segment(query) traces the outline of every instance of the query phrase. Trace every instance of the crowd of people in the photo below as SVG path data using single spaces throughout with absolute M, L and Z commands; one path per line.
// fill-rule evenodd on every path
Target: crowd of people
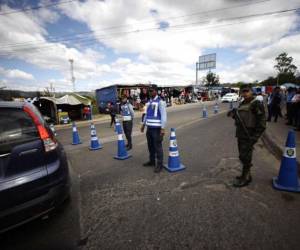
M 300 89 L 295 88 L 291 87 L 284 91 L 281 90 L 280 87 L 275 87 L 272 93 L 268 95 L 267 100 L 268 113 L 268 117 L 267 121 L 270 122 L 272 121 L 277 122 L 278 118 L 283 118 L 287 120 L 286 125 L 294 126 L 296 131 L 300 131 Z M 283 116 L 282 107 L 286 106 L 286 114 Z

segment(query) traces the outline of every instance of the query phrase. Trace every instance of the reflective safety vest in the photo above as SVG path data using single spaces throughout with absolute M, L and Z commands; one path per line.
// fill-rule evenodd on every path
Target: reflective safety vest
M 131 121 L 132 119 L 128 103 L 127 103 L 121 106 L 121 114 L 123 118 L 123 121 Z
M 157 128 L 161 127 L 161 114 L 159 108 L 159 102 L 161 101 L 160 98 L 156 98 L 155 100 L 150 100 L 146 105 L 146 125 L 151 128 Z

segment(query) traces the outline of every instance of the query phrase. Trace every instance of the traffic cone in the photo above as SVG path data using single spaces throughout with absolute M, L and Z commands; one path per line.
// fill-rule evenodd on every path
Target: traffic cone
M 214 114 L 218 114 L 219 110 L 219 108 L 218 103 L 215 103 L 214 108 Z
M 180 163 L 179 151 L 178 150 L 176 137 L 175 132 L 175 128 L 171 128 L 170 140 L 169 151 L 168 165 L 164 165 L 165 168 L 170 172 L 176 172 L 182 170 L 186 168 L 183 164 Z
M 276 189 L 285 191 L 296 192 L 300 192 L 300 186 L 298 176 L 298 172 L 296 158 L 295 134 L 293 130 L 290 130 L 288 134 L 287 140 L 282 159 L 279 173 L 278 177 L 274 177 L 273 180 L 273 187 Z
M 73 134 L 72 132 L 73 138 L 72 146 L 73 145 L 77 145 L 82 143 L 80 140 L 79 136 L 75 122 L 72 123 L 72 128 Z
M 203 105 L 202 114 L 202 118 L 207 118 L 208 116 L 207 109 L 205 105 Z
M 128 158 L 132 156 L 128 154 L 126 149 L 125 144 L 123 137 L 122 129 L 118 128 L 119 129 L 115 128 L 119 131 L 117 131 L 118 137 L 118 151 L 116 156 L 114 156 L 115 159 L 122 160 L 128 159 Z
M 90 150 L 97 150 L 103 148 L 98 139 L 96 132 L 95 126 L 92 122 L 91 125 L 91 139 Z
M 115 132 L 118 133 L 123 133 L 121 123 L 120 125 L 119 119 L 116 118 L 115 121 Z
M 57 136 L 57 134 L 55 128 L 53 124 L 49 124 L 51 125 L 49 126 L 54 135 Z

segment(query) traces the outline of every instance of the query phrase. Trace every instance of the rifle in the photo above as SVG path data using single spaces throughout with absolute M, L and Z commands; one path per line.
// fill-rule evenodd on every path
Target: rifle
M 238 110 L 235 108 L 233 109 L 230 111 L 229 111 L 227 115 L 230 116 L 234 116 L 232 117 L 238 120 L 238 121 L 241 125 L 249 140 L 251 140 L 251 136 L 250 136 L 249 132 L 240 116 Z

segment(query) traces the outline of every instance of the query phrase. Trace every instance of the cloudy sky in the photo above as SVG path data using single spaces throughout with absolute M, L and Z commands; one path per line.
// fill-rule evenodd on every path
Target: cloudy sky
M 52 84 L 56 91 L 72 91 L 69 59 L 73 59 L 76 90 L 92 90 L 113 83 L 128 83 L 151 82 L 159 84 L 172 84 L 181 85 L 195 82 L 195 64 L 199 56 L 210 53 L 217 53 L 217 67 L 214 71 L 220 75 L 221 83 L 243 81 L 248 82 L 263 79 L 276 74 L 273 67 L 275 56 L 284 51 L 294 57 L 296 66 L 300 67 L 300 0 L 217 0 L 211 1 L 201 0 L 58 0 L 24 1 L 2 0 L 0 7 L 0 85 L 12 89 L 41 90 Z M 207 72 L 199 72 L 199 79 Z

